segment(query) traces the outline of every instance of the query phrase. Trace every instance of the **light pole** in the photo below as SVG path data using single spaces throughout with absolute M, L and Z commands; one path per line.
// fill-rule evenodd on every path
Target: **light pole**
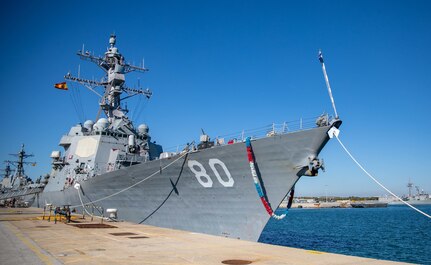
M 326 204 L 328 202 L 327 191 L 327 189 L 328 185 L 325 185 L 325 192 Z

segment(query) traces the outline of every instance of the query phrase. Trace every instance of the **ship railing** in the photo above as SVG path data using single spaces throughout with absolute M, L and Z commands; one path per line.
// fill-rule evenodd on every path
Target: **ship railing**
M 147 158 L 146 157 L 138 156 L 134 154 L 119 154 L 116 160 L 111 163 L 112 162 L 98 162 L 94 163 L 94 167 L 84 172 L 84 175 L 86 175 L 85 180 L 94 176 L 103 174 L 107 172 L 115 171 L 121 167 L 125 167 L 141 163 L 146 162 Z
M 246 137 L 250 137 L 253 139 L 259 139 L 276 135 L 280 135 L 299 131 L 309 129 L 316 127 L 316 118 L 310 118 L 304 119 L 300 118 L 302 119 L 280 123 L 274 123 L 264 126 L 257 128 L 246 130 L 239 131 L 231 134 L 221 135 L 217 137 L 219 144 L 222 144 L 227 138 L 228 143 L 232 141 L 244 141 Z
M 176 154 L 180 153 L 188 147 L 191 144 L 187 143 L 185 144 L 184 144 L 173 146 L 166 148 L 164 148 L 164 152 Z
M 291 133 L 318 127 L 317 120 L 320 119 L 322 120 L 320 126 L 324 126 L 328 125 L 331 118 L 328 114 L 324 114 L 318 117 L 306 118 L 302 118 L 295 120 L 285 122 L 281 123 L 274 123 L 252 129 L 238 131 L 233 133 L 228 134 L 220 135 L 214 138 L 215 146 L 230 144 L 238 142 L 244 142 L 247 137 L 251 137 L 251 139 L 260 139 L 262 138 Z M 187 146 L 187 144 L 183 144 L 164 149 L 165 152 L 170 152 L 178 154 Z
M 119 163 L 124 164 L 128 164 L 132 165 L 137 163 L 141 163 L 143 162 L 145 158 L 140 156 L 138 156 L 134 154 L 119 154 L 117 159 L 116 162 Z

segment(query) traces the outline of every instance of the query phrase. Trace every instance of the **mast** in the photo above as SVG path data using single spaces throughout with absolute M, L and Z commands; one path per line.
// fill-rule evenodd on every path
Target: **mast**
M 5 173 L 2 174 L 4 178 L 9 178 L 11 175 L 10 161 L 8 160 L 3 161 L 7 164 L 6 165 L 5 169 L 3 169 L 1 170 Z
M 10 169 L 9 164 L 16 166 L 16 177 L 20 177 L 25 176 L 24 164 L 25 165 L 31 164 L 34 165 L 37 163 L 33 162 L 29 162 L 24 160 L 35 155 L 31 154 L 26 154 L 25 150 L 24 149 L 24 144 L 22 144 L 21 149 L 17 154 L 9 154 L 18 158 L 16 161 L 9 161 L 11 160 L 4 161 L 7 163 L 7 167 L 9 167 L 9 172 L 10 174 Z M 11 176 L 11 184 L 13 179 L 13 175 L 9 175 Z
M 81 78 L 79 77 L 73 77 L 69 72 L 64 79 L 80 83 L 99 96 L 100 100 L 99 104 L 100 108 L 96 120 L 99 118 L 99 114 L 102 109 L 108 119 L 112 123 L 114 119 L 123 117 L 127 110 L 121 107 L 121 101 L 130 97 L 141 94 L 149 98 L 152 96 L 152 92 L 148 89 L 144 90 L 140 89 L 133 89 L 125 86 L 125 76 L 126 74 L 134 71 L 143 73 L 148 71 L 147 68 L 135 66 L 125 62 L 125 59 L 116 46 L 116 36 L 112 33 L 109 39 L 109 46 L 103 57 L 96 56 L 87 51 L 81 50 L 76 54 L 82 59 L 92 62 L 99 66 L 105 73 L 105 77 L 100 82 Z M 101 95 L 95 91 L 95 88 L 100 86 L 105 88 Z M 120 98 L 124 91 L 128 95 L 124 98 Z
M 409 190 L 409 198 L 412 197 L 412 190 L 413 184 L 410 179 L 409 177 L 409 181 L 407 185 L 407 186 Z

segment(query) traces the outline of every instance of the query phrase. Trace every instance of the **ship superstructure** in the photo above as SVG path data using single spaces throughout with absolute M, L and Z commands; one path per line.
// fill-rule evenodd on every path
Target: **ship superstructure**
M 53 151 L 51 155 L 53 162 L 53 170 L 50 177 L 62 179 L 54 184 L 50 181 L 45 190 L 50 191 L 67 188 L 77 182 L 84 181 L 95 176 L 158 158 L 163 148 L 151 141 L 148 125 L 142 124 L 135 128 L 132 122 L 127 116 L 127 109 L 123 109 L 121 103 L 121 96 L 125 93 L 127 98 L 137 95 L 143 95 L 149 99 L 153 93 L 149 90 L 133 89 L 125 86 L 125 74 L 134 71 L 145 72 L 149 69 L 128 64 L 115 45 L 116 41 L 115 35 L 111 35 L 108 48 L 103 57 L 95 56 L 89 52 L 82 50 L 78 52 L 79 58 L 95 63 L 105 72 L 104 78 L 99 82 L 72 76 L 69 72 L 65 77 L 66 80 L 81 83 L 100 97 L 99 108 L 96 121 L 88 120 L 71 128 L 68 134 L 61 138 L 59 145 L 64 148 L 64 155 L 59 151 Z M 104 88 L 101 95 L 96 90 L 97 86 Z M 106 117 L 99 118 L 102 110 Z
M 256 241 L 270 217 L 284 218 L 274 212 L 284 198 L 292 189 L 301 176 L 316 176 L 322 165 L 318 155 L 329 139 L 327 132 L 333 127 L 340 127 L 340 119 L 322 115 L 306 127 L 302 121 L 295 131 L 291 123 L 278 127 L 274 125 L 259 133 L 248 131 L 225 141 L 219 138 L 213 142 L 203 131 L 198 144 L 193 142 L 174 152 L 163 152 L 162 146 L 153 142 L 149 134 L 149 126 L 142 124 L 136 127 L 127 116 L 127 109 L 122 107 L 122 100 L 135 95 L 149 97 L 153 94 L 150 90 L 132 89 L 125 85 L 125 75 L 132 71 L 145 72 L 149 69 L 128 64 L 116 46 L 116 38 L 113 34 L 109 40 L 109 46 L 103 57 L 82 50 L 77 53 L 80 58 L 95 63 L 105 74 L 101 81 L 88 80 L 66 74 L 65 81 L 81 83 L 100 97 L 99 112 L 95 121 L 90 120 L 72 127 L 68 133 L 62 137 L 59 144 L 64 150 L 52 151 L 52 169 L 43 192 L 39 194 L 34 205 L 42 206 L 48 204 L 59 206 L 66 205 L 81 211 L 86 205 L 97 205 L 98 209 L 116 209 L 119 219 L 158 226 Z M 58 88 L 67 89 L 67 83 L 62 83 Z M 99 93 L 96 88 L 103 88 Z

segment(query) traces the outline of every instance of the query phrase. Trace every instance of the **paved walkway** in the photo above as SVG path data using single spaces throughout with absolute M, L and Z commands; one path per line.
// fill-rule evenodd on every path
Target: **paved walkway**
M 42 210 L 33 208 L 21 209 L 9 209 L 1 208 L 0 213 L 0 264 L 167 264 L 267 264 L 315 264 L 319 265 L 354 264 L 366 265 L 379 264 L 402 264 L 387 261 L 363 258 L 306 250 L 271 245 L 225 238 L 215 236 L 134 224 L 126 222 L 114 223 L 105 223 L 116 227 L 108 228 L 93 228 L 93 224 L 100 224 L 100 220 L 92 223 L 87 220 L 78 220 L 79 224 L 69 224 L 50 222 L 36 219 L 42 215 Z M 90 228 L 77 228 L 78 225 L 90 226 Z
M 11 223 L 15 220 L 21 220 L 20 218 L 16 218 L 17 209 L 1 209 L 0 214 L 0 264 L 5 265 L 17 265 L 30 264 L 34 265 L 53 264 L 63 264 L 55 259 L 49 254 L 38 246 L 35 242 L 21 233 L 22 232 Z

